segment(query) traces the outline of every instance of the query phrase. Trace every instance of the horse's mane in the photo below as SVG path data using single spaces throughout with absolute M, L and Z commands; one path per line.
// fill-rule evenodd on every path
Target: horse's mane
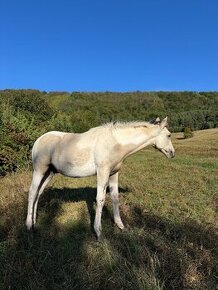
M 116 121 L 118 122 L 110 122 L 102 125 L 99 127 L 108 128 L 114 129 L 123 128 L 132 128 L 145 127 L 147 128 L 152 126 L 152 124 L 148 122 L 142 121 L 134 121 L 126 122 L 122 122 Z

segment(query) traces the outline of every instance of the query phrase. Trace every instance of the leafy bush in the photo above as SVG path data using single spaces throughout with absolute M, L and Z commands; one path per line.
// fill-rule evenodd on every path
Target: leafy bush
M 0 175 L 4 175 L 8 172 L 14 171 L 18 168 L 26 166 L 30 163 L 31 158 L 30 154 L 32 145 L 36 139 L 43 131 L 38 128 L 34 123 L 34 118 L 29 119 L 22 113 L 18 111 L 15 111 L 12 107 L 7 104 L 3 105 L 3 110 L 1 114 L 1 120 L 0 135 L 1 139 L 0 148 Z
M 193 137 L 193 132 L 191 128 L 189 127 L 185 127 L 184 130 L 184 139 L 191 138 Z
M 31 120 L 33 117 L 35 123 L 39 124 L 51 118 L 54 113 L 50 106 L 48 104 L 45 99 L 44 94 L 39 91 L 35 90 L 7 90 L 5 91 L 0 91 L 0 95 L 1 101 L 3 104 L 7 104 L 16 111 L 22 112 L 25 116 Z

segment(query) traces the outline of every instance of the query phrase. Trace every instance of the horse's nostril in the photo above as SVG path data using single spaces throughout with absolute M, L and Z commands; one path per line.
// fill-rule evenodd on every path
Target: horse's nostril
M 173 150 L 169 150 L 168 153 L 170 158 L 174 158 L 175 156 L 175 152 Z

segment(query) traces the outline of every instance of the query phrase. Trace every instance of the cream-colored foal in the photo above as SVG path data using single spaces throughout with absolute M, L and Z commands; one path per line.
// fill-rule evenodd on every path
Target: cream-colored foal
M 29 192 L 28 205 L 28 210 L 26 222 L 27 229 L 31 229 L 35 225 L 38 201 L 44 189 L 55 173 L 60 173 L 66 176 L 73 177 L 83 177 L 97 175 L 97 186 L 96 211 L 94 227 L 98 240 L 101 236 L 101 217 L 104 204 L 107 186 L 109 186 L 111 196 L 113 204 L 114 220 L 116 224 L 120 229 L 125 228 L 120 217 L 119 208 L 118 177 L 118 173 L 123 162 L 126 157 L 136 152 L 149 145 L 152 145 L 163 153 L 169 158 L 174 157 L 175 153 L 170 137 L 170 133 L 167 128 L 167 117 L 161 123 L 157 119 L 155 123 L 141 122 L 117 123 L 111 123 L 94 128 L 84 133 L 78 134 L 53 131 L 45 134 L 38 138 L 34 144 L 32 152 L 33 172 L 33 177 Z

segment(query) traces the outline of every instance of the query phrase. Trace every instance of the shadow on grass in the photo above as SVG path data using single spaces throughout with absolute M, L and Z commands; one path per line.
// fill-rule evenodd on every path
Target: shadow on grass
M 123 242 L 119 242 L 120 245 L 124 244 L 124 247 L 118 247 L 123 256 L 130 260 L 132 265 L 139 267 L 143 266 L 143 261 L 147 261 L 146 271 L 154 272 L 154 275 L 161 285 L 163 289 L 217 289 L 217 278 L 218 240 L 217 229 L 210 225 L 202 225 L 193 220 L 187 220 L 183 223 L 175 223 L 165 218 L 149 213 L 144 213 L 140 207 L 133 207 L 126 218 L 132 225 L 132 232 L 124 236 Z
M 59 210 L 60 208 L 62 203 L 69 202 L 76 202 L 85 201 L 87 206 L 88 211 L 90 220 L 90 229 L 93 234 L 94 234 L 93 225 L 94 224 L 95 212 L 96 189 L 97 188 L 86 187 L 82 188 L 77 188 L 73 189 L 69 188 L 53 188 L 49 189 L 45 192 L 41 198 L 38 209 L 47 207 L 45 212 L 53 212 L 53 216 L 52 218 L 55 218 L 57 214 L 57 211 L 52 209 L 53 208 L 49 208 L 50 206 L 59 208 L 57 209 Z M 51 219 L 51 215 L 49 213 L 44 220 L 43 222 L 45 226 L 47 223 L 49 226 L 49 222 Z
M 9 204 L 3 209 L 0 212 L 5 211 L 4 222 L 0 224 L 0 289 L 97 289 L 98 281 L 93 281 L 88 283 L 84 278 L 84 274 L 87 270 L 86 268 L 87 258 L 85 248 L 89 243 L 94 248 L 98 247 L 94 233 L 93 228 L 95 213 L 96 188 L 85 187 L 87 188 L 71 189 L 67 188 L 59 189 L 47 189 L 40 199 L 38 208 L 41 216 L 40 219 L 41 224 L 38 224 L 34 232 L 28 233 L 24 227 L 24 223 L 26 215 L 27 200 L 23 200 L 23 204 L 14 202 Z M 66 202 L 78 202 L 81 201 L 86 201 L 90 219 L 90 228 L 87 224 L 87 217 L 82 213 L 77 221 L 71 224 L 65 229 L 60 229 L 55 222 L 55 218 L 60 215 L 62 204 Z M 106 207 L 104 207 L 103 218 L 107 220 L 112 218 Z M 126 190 L 121 188 L 119 192 L 125 192 Z
M 68 188 L 54 188 L 48 189 L 42 197 L 41 197 L 38 209 L 48 207 L 50 206 L 50 203 L 54 205 L 52 205 L 54 208 L 56 203 L 58 210 L 63 202 L 71 202 L 73 203 L 76 202 L 85 201 L 88 210 L 90 222 L 90 230 L 91 230 L 93 234 L 95 234 L 94 229 L 95 210 L 96 198 L 96 188 L 89 187 L 86 187 L 82 188 L 74 188 L 76 189 Z M 110 213 L 106 206 L 104 206 L 102 216 L 103 219 L 109 219 L 113 224 L 113 218 Z M 57 214 L 56 210 L 50 209 L 49 208 L 45 210 L 52 213 L 53 211 L 53 215 L 53 219 Z M 119 188 L 119 192 L 122 193 L 126 193 L 130 190 L 127 188 Z M 49 225 L 49 220 L 51 220 L 51 216 L 50 213 L 47 217 L 48 221 L 47 222 Z M 46 220 L 44 220 L 45 225 L 46 224 Z
M 103 219 L 103 229 L 106 240 L 101 244 L 97 243 L 87 223 L 83 212 L 76 222 L 63 229 L 56 225 L 55 218 L 61 214 L 61 204 L 69 201 L 74 202 L 85 201 L 89 212 L 91 225 L 93 224 L 95 212 L 94 208 L 96 193 L 96 189 L 87 187 L 78 189 L 48 189 L 40 201 L 39 208 L 43 216 L 42 223 L 35 233 L 28 234 L 23 226 L 26 210 L 26 204 L 23 204 L 23 209 L 16 205 L 8 218 L 7 226 L 1 227 L 2 239 L 0 245 L 0 289 L 153 289 L 216 289 L 216 264 L 217 254 L 216 250 L 217 236 L 213 227 L 198 224 L 191 220 L 177 224 L 151 213 L 144 213 L 140 207 L 130 206 L 128 211 L 123 211 L 123 221 L 131 226 L 128 231 L 121 232 L 111 224 L 111 216 L 109 210 L 105 209 Z
M 59 235 L 59 229 L 55 224 L 55 218 L 60 212 L 62 203 L 69 201 L 75 202 L 85 200 L 87 204 L 92 221 L 94 214 L 95 188 L 84 188 L 72 190 L 63 188 L 65 189 L 48 189 L 40 200 L 39 208 L 43 217 L 42 224 L 38 226 L 34 232 L 27 233 L 24 227 L 24 223 L 26 211 L 27 201 L 23 204 L 22 217 L 17 215 L 21 213 L 19 208 L 16 204 L 9 204 L 8 207 L 11 207 L 11 211 L 7 208 L 8 214 L 5 218 L 5 222 L 0 225 L 0 289 L 83 289 L 81 276 L 84 270 L 82 269 L 84 257 L 83 245 L 89 240 L 90 233 L 85 223 L 82 214 L 78 221 L 65 230 Z

